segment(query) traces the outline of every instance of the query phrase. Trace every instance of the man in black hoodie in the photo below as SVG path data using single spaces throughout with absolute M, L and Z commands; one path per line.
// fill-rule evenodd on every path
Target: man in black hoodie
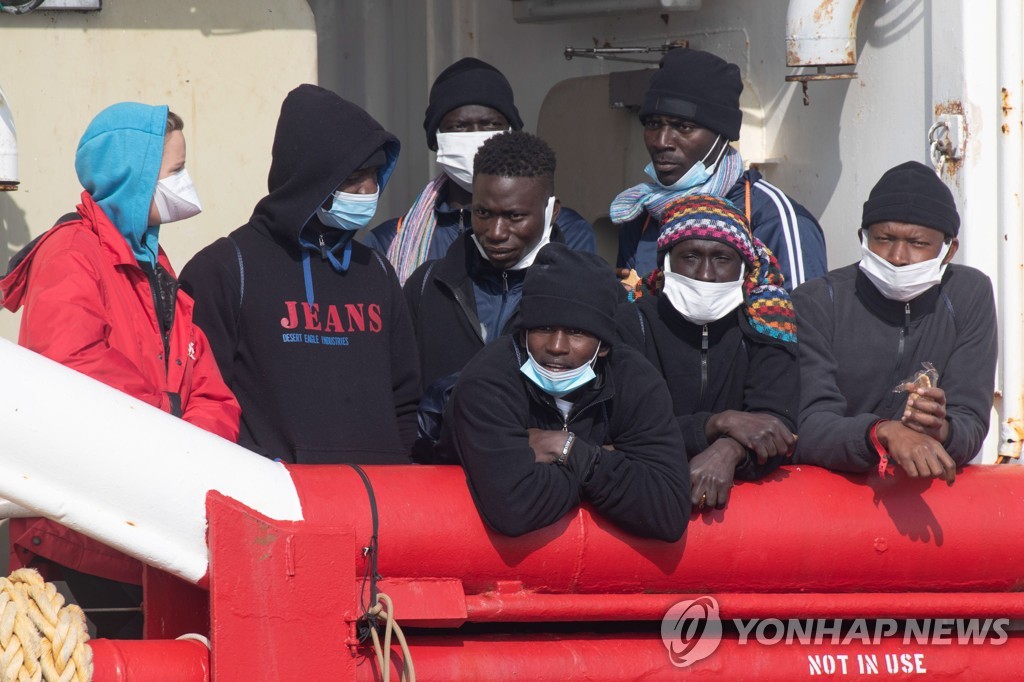
M 419 366 L 412 328 L 395 273 L 384 257 L 352 239 L 356 231 L 368 223 L 399 155 L 399 141 L 359 107 L 320 87 L 303 84 L 289 93 L 283 104 L 275 136 L 267 195 L 257 204 L 248 223 L 200 251 L 180 274 L 183 287 L 196 299 L 195 320 L 206 333 L 223 376 L 243 407 L 239 443 L 265 456 L 300 463 L 407 463 L 416 432 L 415 412 L 420 390 Z
M 628 533 L 672 542 L 681 538 L 690 515 L 690 479 L 683 440 L 672 412 L 672 400 L 659 373 L 633 348 L 616 344 L 615 314 L 622 290 L 607 264 L 596 255 L 572 251 L 562 243 L 543 246 L 527 275 L 522 298 L 520 331 L 489 344 L 462 370 L 443 427 L 441 449 L 458 455 L 465 469 L 471 493 L 485 522 L 500 533 L 515 536 L 555 523 L 584 500 Z

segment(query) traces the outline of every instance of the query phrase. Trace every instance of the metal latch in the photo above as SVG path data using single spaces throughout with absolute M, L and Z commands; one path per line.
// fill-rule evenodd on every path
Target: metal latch
M 957 114 L 945 114 L 938 117 L 928 131 L 928 138 L 931 162 L 940 175 L 947 161 L 958 160 L 964 157 L 966 142 L 965 120 L 963 115 Z

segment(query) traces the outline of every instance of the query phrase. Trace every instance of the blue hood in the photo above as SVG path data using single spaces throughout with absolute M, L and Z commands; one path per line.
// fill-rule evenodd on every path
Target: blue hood
M 75 165 L 80 182 L 127 241 L 139 262 L 156 264 L 159 226 L 147 226 L 149 211 L 156 186 L 163 154 L 168 107 L 124 102 L 109 106 L 94 118 L 80 140 L 77 151 Z

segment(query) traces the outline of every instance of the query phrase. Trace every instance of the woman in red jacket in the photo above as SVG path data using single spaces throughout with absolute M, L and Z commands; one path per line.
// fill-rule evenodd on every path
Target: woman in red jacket
M 236 400 L 223 381 L 202 331 L 192 323 L 193 300 L 179 289 L 173 270 L 158 242 L 159 224 L 188 218 L 200 212 L 199 201 L 185 167 L 185 146 L 181 119 L 164 107 L 121 102 L 104 110 L 91 123 L 77 147 L 76 170 L 84 189 L 76 213 L 67 215 L 13 258 L 8 275 L 0 281 L 3 306 L 14 312 L 24 306 L 18 343 L 154 406 L 232 441 L 237 439 L 240 409 Z M 141 581 L 141 563 L 50 521 L 31 519 L 11 523 L 12 569 L 23 565 L 45 566 L 47 559 L 69 569 L 64 572 L 74 593 L 78 581 L 81 593 L 96 587 L 90 576 L 137 586 Z

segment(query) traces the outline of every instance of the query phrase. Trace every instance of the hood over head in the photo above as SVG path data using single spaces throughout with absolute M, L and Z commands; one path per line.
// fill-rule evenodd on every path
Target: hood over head
M 157 259 L 159 226 L 148 226 L 149 211 L 156 186 L 163 154 L 168 112 L 168 106 L 153 106 L 130 102 L 122 102 L 106 108 L 93 119 L 80 140 L 76 154 L 75 167 L 81 184 L 127 241 L 138 261 L 155 264 Z
M 329 90 L 315 85 L 303 84 L 292 90 L 283 101 L 272 150 L 272 160 L 268 180 L 268 195 L 259 201 L 250 220 L 251 224 L 287 245 L 299 248 L 299 234 L 316 211 L 344 180 L 380 150 L 384 151 L 386 160 L 378 175 L 379 190 L 383 190 L 396 164 L 400 146 L 399 141 L 361 108 Z

